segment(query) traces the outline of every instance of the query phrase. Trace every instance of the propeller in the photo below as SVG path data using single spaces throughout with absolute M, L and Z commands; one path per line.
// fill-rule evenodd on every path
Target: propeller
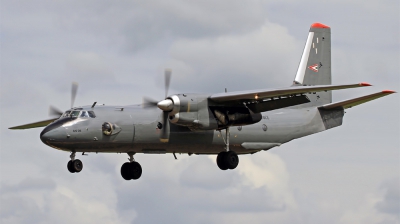
M 159 102 L 153 99 L 148 97 L 143 97 L 142 107 L 144 108 L 155 107 L 156 107 L 158 103 Z
M 170 84 L 171 75 L 172 71 L 171 69 L 166 69 L 164 73 L 165 79 L 165 99 L 168 95 L 168 92 Z
M 63 112 L 57 108 L 53 106 L 50 106 L 49 109 L 49 116 L 55 116 L 53 117 L 58 116 L 58 117 L 60 116 L 64 113 Z
M 31 123 L 17 126 L 11 127 L 8 129 L 27 129 L 41 127 L 47 126 L 49 124 L 60 117 L 63 113 L 62 111 L 57 108 L 53 106 L 50 106 L 49 109 L 49 116 L 53 117 L 52 118 L 47 120 Z M 73 82 L 72 84 L 71 93 L 71 107 L 72 109 L 76 96 L 78 87 L 78 83 L 77 82 Z
M 164 100 L 160 101 L 157 101 L 152 99 L 148 97 L 143 97 L 143 101 L 142 106 L 144 108 L 156 107 L 160 108 L 163 112 L 162 117 L 162 125 L 160 135 L 160 141 L 163 142 L 168 142 L 169 138 L 169 126 L 168 115 L 170 111 L 171 111 L 173 107 L 173 103 L 170 99 L 165 99 L 166 97 L 167 98 L 170 84 L 172 70 L 170 69 L 165 69 L 164 74 L 164 82 L 165 94 Z
M 73 108 L 74 102 L 76 97 L 79 84 L 76 82 L 72 82 L 71 91 L 71 108 Z M 53 106 L 50 106 L 49 109 L 49 116 L 56 117 L 60 117 L 63 113 L 63 111 L 62 111 L 57 108 Z
M 160 141 L 163 142 L 168 142 L 169 140 L 169 132 L 170 130 L 168 118 L 169 111 L 163 110 L 163 118 L 162 116 L 163 127 L 161 130 L 160 137 Z M 170 84 L 172 70 L 170 69 L 166 69 L 164 73 L 165 79 L 165 95 L 164 99 L 167 98 Z M 162 108 L 158 106 L 160 105 L 158 104 L 166 100 L 164 100 L 156 104 L 161 110 Z
M 77 82 L 73 82 L 72 84 L 71 93 L 71 108 L 73 108 L 73 106 L 76 96 L 78 88 L 78 84 Z

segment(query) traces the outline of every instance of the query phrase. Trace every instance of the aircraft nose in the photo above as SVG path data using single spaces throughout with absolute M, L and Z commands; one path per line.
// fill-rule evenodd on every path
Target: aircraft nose
M 40 138 L 43 143 L 47 145 L 50 145 L 51 141 L 52 141 L 54 140 L 53 136 L 52 136 L 54 131 L 50 130 L 45 128 L 40 134 Z
M 53 144 L 54 143 L 60 140 L 61 140 L 64 135 L 62 134 L 66 132 L 65 131 L 63 132 L 63 128 L 61 125 L 55 124 L 50 124 L 50 125 L 43 129 L 43 130 L 40 134 L 40 138 L 43 143 L 47 145 L 52 146 Z

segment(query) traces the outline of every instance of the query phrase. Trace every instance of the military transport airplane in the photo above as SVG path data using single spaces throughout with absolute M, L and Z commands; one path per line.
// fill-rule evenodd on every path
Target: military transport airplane
M 82 171 L 83 163 L 76 157 L 76 153 L 127 153 L 130 160 L 121 166 L 121 176 L 127 180 L 140 178 L 142 171 L 141 165 L 132 158 L 137 153 L 161 154 L 170 152 L 176 157 L 175 153 L 202 154 L 217 154 L 216 163 L 221 170 L 234 169 L 238 166 L 240 154 L 254 153 L 272 148 L 296 139 L 342 125 L 344 110 L 396 92 L 385 90 L 372 94 L 332 103 L 332 90 L 371 86 L 367 83 L 362 83 L 343 85 L 331 85 L 331 36 L 330 27 L 320 23 L 313 23 L 310 28 L 306 43 L 294 81 L 290 87 L 209 94 L 198 94 L 186 93 L 167 96 L 171 74 L 170 69 L 165 72 L 165 99 L 158 102 L 144 98 L 144 103 L 138 105 L 120 106 L 112 106 L 96 105 L 96 101 L 90 106 L 72 107 L 77 90 L 77 84 L 73 84 L 72 89 L 71 108 L 63 113 L 51 106 L 50 111 L 55 118 L 44 121 L 13 127 L 9 129 L 26 129 L 46 126 L 39 136 L 44 144 L 56 149 L 72 152 L 67 167 L 72 174 Z

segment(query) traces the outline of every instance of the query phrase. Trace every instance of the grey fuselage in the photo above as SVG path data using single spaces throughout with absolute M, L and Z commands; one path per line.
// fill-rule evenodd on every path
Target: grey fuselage
M 225 145 L 224 141 L 225 131 L 211 130 L 201 130 L 195 131 L 183 126 L 170 124 L 169 142 L 160 142 L 160 129 L 156 126 L 162 119 L 162 112 L 157 108 L 144 108 L 140 105 L 125 106 L 121 107 L 100 105 L 94 107 L 86 106 L 78 109 L 95 112 L 96 118 L 85 117 L 81 118 L 62 117 L 47 126 L 41 133 L 41 140 L 46 144 L 57 149 L 74 152 L 99 152 L 120 153 L 124 152 L 147 153 L 171 153 L 216 154 L 224 150 Z M 280 109 L 262 113 L 262 119 L 258 123 L 244 126 L 230 126 L 230 149 L 239 154 L 253 153 L 262 150 L 266 150 L 300 137 L 323 131 L 342 124 L 343 110 L 338 113 L 328 112 L 328 114 L 315 107 Z M 103 133 L 102 126 L 105 121 L 115 125 L 115 133 L 108 136 Z

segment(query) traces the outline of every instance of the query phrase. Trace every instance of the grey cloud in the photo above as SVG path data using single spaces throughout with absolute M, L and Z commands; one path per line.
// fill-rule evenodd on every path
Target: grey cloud
M 118 201 L 118 207 L 121 212 L 127 209 L 136 210 L 137 216 L 133 223 L 156 223 L 161 222 L 200 223 L 205 222 L 209 219 L 206 214 L 231 214 L 239 212 L 245 214 L 253 214 L 266 213 L 286 210 L 285 202 L 279 201 L 273 198 L 273 193 L 263 187 L 257 188 L 253 188 L 244 184 L 240 176 L 235 172 L 218 172 L 215 164 L 212 164 L 207 157 L 199 156 L 204 158 L 196 158 L 190 161 L 195 161 L 182 171 L 177 180 L 171 176 L 167 178 L 143 177 L 147 181 L 130 183 L 128 184 L 124 183 L 117 189 Z M 147 171 L 146 175 L 155 175 L 154 172 L 161 172 L 153 170 Z M 201 215 L 196 219 L 192 218 Z M 193 171 L 193 166 L 197 167 Z M 210 170 L 210 172 L 205 172 L 205 170 Z M 207 182 L 200 183 L 202 180 Z M 173 169 L 168 172 L 174 172 Z M 220 178 L 225 179 L 221 181 Z
M 384 197 L 382 201 L 376 203 L 375 207 L 378 211 L 396 216 L 400 222 L 400 179 L 397 178 L 382 184 L 381 188 L 385 191 Z
M 235 173 L 228 175 L 221 175 L 221 173 L 215 172 L 215 164 L 211 162 L 208 158 L 204 158 L 197 160 L 184 170 L 180 176 L 180 183 L 183 187 L 192 188 L 196 188 L 206 190 L 221 190 L 229 187 L 236 182 L 240 181 L 240 177 Z
M 19 197 L 15 196 L 5 197 L 2 196 L 1 198 L 0 219 L 1 223 L 39 223 L 45 221 L 45 216 L 35 200 L 28 198 Z
M 83 81 L 88 83 L 92 82 L 96 82 L 96 84 L 103 83 L 111 83 L 115 82 L 114 76 L 111 70 L 107 64 L 107 61 L 99 55 L 95 53 L 89 52 L 81 52 L 70 56 L 67 60 L 66 65 L 66 72 L 69 76 L 70 79 L 77 81 Z
M 47 27 L 62 29 L 71 32 L 79 32 L 85 34 L 93 35 L 115 45 L 120 46 L 126 50 L 134 51 L 150 46 L 154 43 L 169 37 L 182 37 L 195 38 L 220 35 L 226 33 L 248 32 L 255 29 L 264 22 L 265 12 L 264 8 L 265 2 L 256 0 L 244 2 L 220 1 L 188 1 L 181 1 L 165 2 L 156 0 L 143 2 L 123 2 L 119 4 L 111 4 L 106 1 L 94 1 L 54 2 L 47 4 L 30 4 L 26 7 L 18 10 L 23 11 L 29 11 L 29 15 L 33 15 L 37 18 L 42 18 L 42 27 Z M 21 30 L 27 31 L 22 22 L 14 21 L 22 25 Z M 10 2 L 7 6 L 11 9 L 16 10 Z M 37 21 L 28 21 L 34 23 L 32 27 L 37 27 Z M 53 11 L 58 13 L 48 13 Z
M 292 83 L 300 55 L 295 55 L 291 54 L 296 48 L 296 41 L 287 33 L 286 29 L 278 25 L 267 22 L 256 31 L 242 35 L 232 36 L 222 36 L 217 38 L 213 38 L 198 40 L 192 40 L 178 41 L 171 47 L 171 53 L 173 58 L 181 63 L 173 63 L 177 68 L 178 72 L 183 72 L 192 70 L 196 72 L 185 74 L 178 74 L 179 78 L 176 82 L 183 87 L 190 86 L 190 89 L 197 91 L 202 91 L 199 87 L 197 90 L 196 86 L 200 86 L 204 91 L 213 92 L 221 92 L 224 87 L 228 87 L 228 91 L 241 90 L 252 88 L 262 88 L 282 86 L 288 86 Z M 278 40 L 276 36 L 280 37 Z
M 36 191 L 34 190 L 53 190 L 56 186 L 56 184 L 54 180 L 50 178 L 30 178 L 28 177 L 19 183 L 15 185 L 11 185 L 3 184 L 1 186 L 1 194 L 5 194 L 13 192 L 18 192 L 30 190 Z

